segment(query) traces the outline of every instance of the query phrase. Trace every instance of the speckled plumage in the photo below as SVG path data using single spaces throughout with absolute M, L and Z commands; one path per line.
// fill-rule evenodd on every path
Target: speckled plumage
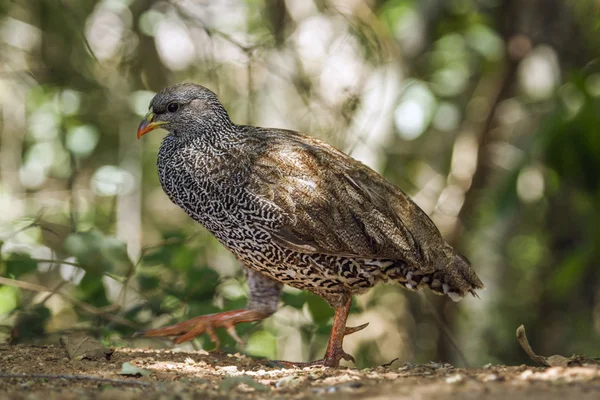
M 235 125 L 213 92 L 199 85 L 182 84 L 167 88 L 157 95 L 151 103 L 151 110 L 170 132 L 163 141 L 158 154 L 158 168 L 160 181 L 166 194 L 191 217 L 204 226 L 247 267 L 251 295 L 248 308 L 262 308 L 270 314 L 274 312 L 282 283 L 312 292 L 327 300 L 332 307 L 341 307 L 351 295 L 361 293 L 381 282 L 394 282 L 412 290 L 427 286 L 438 294 L 448 294 L 455 300 L 483 286 L 467 261 L 445 242 L 431 220 L 407 195 L 369 168 L 322 141 L 293 131 Z M 169 112 L 166 107 L 173 102 L 179 104 L 176 112 Z

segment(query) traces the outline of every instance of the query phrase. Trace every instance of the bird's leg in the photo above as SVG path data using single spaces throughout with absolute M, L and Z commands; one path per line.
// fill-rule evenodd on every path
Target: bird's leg
M 345 352 L 342 345 L 345 336 L 359 331 L 367 327 L 368 323 L 355 327 L 346 327 L 346 323 L 352 302 L 352 295 L 347 295 L 343 297 L 343 301 L 340 306 L 335 307 L 335 311 L 333 325 L 325 355 L 323 359 L 307 363 L 297 362 L 279 361 L 279 363 L 285 366 L 296 366 L 300 367 L 307 366 L 316 366 L 320 365 L 330 367 L 338 367 L 341 359 L 354 362 L 353 356 Z
M 346 335 L 351 334 L 365 328 L 369 324 L 364 324 L 357 327 L 346 327 L 346 323 L 352 302 L 352 296 L 347 296 L 347 300 L 343 304 L 335 309 L 333 325 L 324 359 L 322 361 L 322 365 L 330 367 L 338 367 L 341 359 L 349 361 L 355 362 L 354 357 L 343 350 L 343 340 Z
M 218 347 L 220 343 L 214 331 L 217 328 L 226 328 L 229 334 L 240 344 L 241 340 L 235 331 L 235 325 L 241 323 L 258 321 L 268 317 L 271 314 L 260 310 L 244 309 L 240 309 L 196 317 L 180 323 L 160 328 L 136 332 L 136 336 L 151 337 L 158 337 L 175 336 L 174 343 L 179 344 L 191 340 L 204 333 L 208 334 L 211 340 Z
M 242 342 L 235 331 L 235 324 L 258 321 L 266 318 L 276 311 L 282 284 L 256 272 L 244 269 L 249 287 L 249 299 L 246 309 L 235 310 L 200 316 L 180 323 L 152 330 L 136 332 L 136 336 L 151 337 L 158 337 L 175 336 L 174 343 L 178 344 L 192 339 L 204 333 L 208 335 L 218 348 L 219 340 L 214 332 L 216 328 L 224 328 L 238 343 Z

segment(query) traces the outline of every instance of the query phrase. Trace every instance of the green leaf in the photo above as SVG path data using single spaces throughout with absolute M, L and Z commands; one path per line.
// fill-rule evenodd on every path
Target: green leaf
M 193 302 L 189 304 L 189 311 L 185 314 L 189 317 L 192 318 L 197 316 L 210 314 L 222 311 L 217 307 L 210 302 L 206 302 Z
M 38 305 L 33 308 L 25 312 L 18 313 L 18 317 L 13 330 L 13 340 L 17 343 L 25 343 L 45 335 L 45 326 L 51 315 L 50 309 L 42 305 Z
M 21 290 L 18 288 L 10 286 L 0 286 L 0 315 L 10 314 L 13 310 L 17 308 L 20 302 Z
M 187 279 L 186 280 L 188 287 L 190 290 L 190 300 L 209 300 L 214 297 L 219 280 L 219 276 L 217 272 L 210 268 L 206 267 L 201 269 L 193 268 L 189 269 L 186 275 Z
M 64 245 L 66 252 L 76 257 L 83 269 L 87 272 L 97 275 L 102 275 L 108 272 L 123 276 L 134 266 L 127 253 L 126 244 L 122 241 L 114 237 L 106 236 L 96 228 L 85 232 L 77 232 L 68 236 Z
M 77 288 L 78 297 L 82 300 L 88 302 L 97 307 L 102 307 L 109 304 L 104 286 L 102 280 L 97 276 L 95 274 L 86 272 L 83 278 Z
M 196 256 L 196 251 L 182 244 L 178 246 L 175 252 L 174 252 L 170 262 L 170 267 L 182 271 L 188 271 L 194 269 L 194 263 Z
M 167 263 L 170 257 L 170 253 L 166 247 L 160 247 L 155 249 L 152 249 L 144 253 L 142 257 L 142 263 L 148 266 L 163 265 Z
M 23 253 L 12 253 L 7 257 L 5 261 L 6 267 L 6 275 L 11 276 L 18 277 L 22 275 L 30 272 L 34 272 L 37 268 L 38 263 L 29 254 Z
M 332 318 L 334 314 L 334 310 L 321 298 L 313 294 L 309 294 L 307 300 L 308 307 L 311 314 L 315 323 L 319 325 L 325 324 Z
M 246 351 L 250 354 L 254 356 L 258 356 L 265 357 L 273 360 L 276 356 L 277 347 L 276 340 L 275 336 L 271 333 L 263 330 L 259 330 L 261 331 L 254 332 L 250 337 L 247 342 Z
M 152 374 L 152 372 L 135 366 L 128 362 L 126 362 L 122 364 L 121 372 L 120 370 L 119 375 L 136 376 L 148 376 Z
M 302 309 L 304 305 L 307 301 L 307 296 L 306 292 L 293 293 L 285 292 L 285 290 L 282 294 L 282 299 L 283 303 L 297 309 Z
M 156 276 L 149 275 L 147 274 L 141 273 L 137 275 L 137 280 L 141 290 L 143 291 L 147 291 L 151 290 L 156 289 L 160 286 L 160 279 Z

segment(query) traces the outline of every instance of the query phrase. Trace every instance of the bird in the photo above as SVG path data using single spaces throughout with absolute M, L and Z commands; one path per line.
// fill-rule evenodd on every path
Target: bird
M 235 330 L 236 324 L 264 320 L 277 310 L 283 285 L 309 291 L 322 298 L 334 309 L 333 325 L 324 358 L 305 364 L 338 367 L 341 360 L 355 361 L 343 348 L 344 337 L 365 328 L 368 323 L 355 327 L 346 326 L 353 296 L 363 293 L 380 283 L 395 283 L 412 292 L 425 287 L 437 294 L 446 295 L 455 301 L 484 287 L 468 260 L 445 241 L 432 220 L 400 189 L 370 168 L 323 141 L 311 136 L 289 130 L 235 124 L 214 92 L 203 86 L 192 83 L 181 83 L 162 89 L 151 101 L 148 112 L 137 128 L 137 139 L 158 128 L 168 131 L 158 150 L 157 167 L 160 184 L 168 197 L 194 220 L 202 225 L 241 262 L 249 290 L 246 308 L 201 316 L 169 326 L 138 332 L 143 337 L 173 337 L 176 345 L 206 333 L 218 345 L 215 329 L 224 328 L 236 341 L 241 342 Z

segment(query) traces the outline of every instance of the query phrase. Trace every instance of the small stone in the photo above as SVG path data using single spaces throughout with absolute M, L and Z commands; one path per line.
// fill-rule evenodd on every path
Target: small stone
M 291 387 L 295 387 L 299 385 L 302 381 L 301 377 L 295 376 L 289 376 L 279 380 L 275 383 L 275 387 L 278 388 Z
M 533 371 L 529 370 L 526 370 L 520 374 L 519 379 L 523 380 L 527 380 L 531 378 L 533 375 L 534 374 Z
M 455 384 L 463 382 L 464 378 L 461 374 L 455 374 L 450 376 L 445 379 L 445 382 L 451 384 Z
M 486 376 L 483 379 L 484 382 L 492 382 L 500 380 L 500 377 L 496 374 L 490 374 Z
M 233 365 L 232 366 L 216 367 L 219 369 L 223 371 L 232 373 L 233 372 L 237 372 L 238 369 L 237 366 Z

